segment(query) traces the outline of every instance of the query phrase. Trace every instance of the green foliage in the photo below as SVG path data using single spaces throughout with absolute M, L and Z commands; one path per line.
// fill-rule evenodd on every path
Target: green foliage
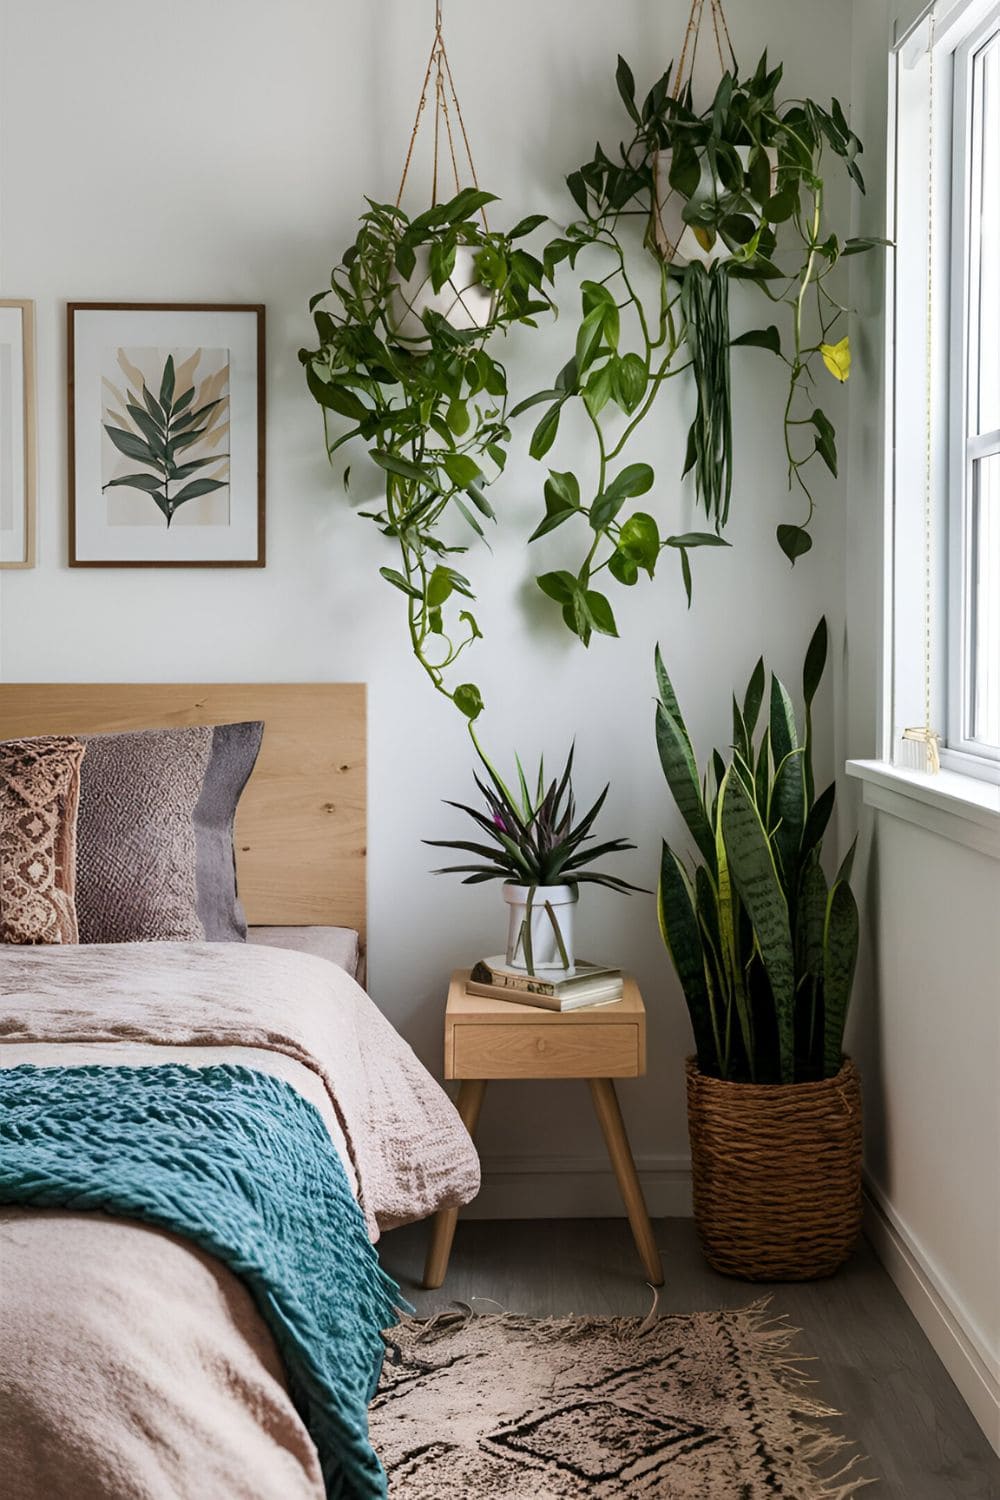
M 424 840 L 426 844 L 476 856 L 481 862 L 446 867 L 434 873 L 460 873 L 466 885 L 498 880 L 531 886 L 594 883 L 621 892 L 640 889 L 617 877 L 593 868 L 594 862 L 607 856 L 634 849 L 635 845 L 619 837 L 593 845 L 593 828 L 608 793 L 607 785 L 589 811 L 577 821 L 572 784 L 573 753 L 572 748 L 561 775 L 547 784 L 541 761 L 532 793 L 520 761 L 517 757 L 517 791 L 512 791 L 482 756 L 488 779 L 474 778 L 485 803 L 485 811 L 456 802 L 447 803 L 467 814 L 490 843 L 456 840 Z
M 697 495 L 719 531 L 728 522 L 732 488 L 733 441 L 730 356 L 729 297 L 727 262 L 716 260 L 707 271 L 698 261 L 690 264 L 683 273 L 680 302 L 696 394 L 696 414 L 689 430 L 684 474 L 694 470 Z
M 824 671 L 827 651 L 826 619 L 822 619 L 809 644 L 803 674 L 805 725 L 801 737 L 789 693 L 777 677 L 771 676 L 768 719 L 757 734 L 766 676 L 763 660 L 758 661 L 741 704 L 733 701 L 733 747 L 728 765 L 717 751 L 700 781 L 690 739 L 658 649 L 655 660 L 659 697 L 656 712 L 656 737 L 665 779 L 700 856 L 692 875 L 670 845 L 663 843 L 658 900 L 661 933 L 681 982 L 690 1013 L 700 1069 L 714 1076 L 739 1081 L 794 1083 L 834 1076 L 841 1066 L 843 1039 L 858 949 L 858 909 L 850 887 L 853 846 L 829 888 L 821 863 L 822 842 L 834 805 L 835 785 L 814 796 L 811 708 Z
M 807 529 L 814 506 L 804 468 L 816 454 L 834 474 L 837 462 L 834 427 L 820 407 L 800 415 L 803 392 L 812 388 L 815 360 L 845 379 L 850 349 L 828 340 L 843 311 L 824 283 L 842 256 L 870 249 L 876 240 L 842 240 L 824 224 L 824 151 L 832 151 L 861 191 L 864 185 L 856 159 L 862 148 L 835 100 L 828 110 L 809 100 L 776 103 L 782 68 L 769 68 L 765 53 L 750 78 L 727 73 L 705 112 L 694 112 L 689 88 L 672 97 L 670 68 L 639 102 L 630 66 L 620 57 L 615 82 L 632 126 L 632 138 L 610 154 L 598 143 L 593 158 L 567 177 L 568 187 L 581 216 L 545 247 L 545 275 L 554 280 L 563 261 L 575 268 L 582 253 L 602 258 L 601 278 L 583 281 L 575 351 L 551 387 L 518 404 L 512 417 L 541 404 L 529 451 L 542 460 L 555 442 L 566 404 L 579 401 L 596 434 L 598 478 L 592 498 L 582 499 L 583 482 L 574 474 L 575 503 L 552 507 L 546 486 L 546 515 L 534 534 L 536 538 L 579 516 L 591 527 L 582 562 L 558 596 L 540 579 L 541 588 L 561 605 L 565 623 L 587 643 L 596 625 L 576 602 L 594 593 L 593 577 L 606 569 L 621 586 L 634 586 L 641 571 L 653 576 L 658 558 L 667 547 L 678 553 L 689 602 L 691 593 L 690 547 L 724 544 L 719 537 L 729 515 L 733 478 L 730 352 L 733 347 L 764 349 L 788 366 L 789 388 L 783 421 L 789 485 L 797 487 L 808 505 L 804 522 L 779 526 L 778 543 L 792 562 L 812 545 Z M 607 499 L 619 475 L 618 462 L 667 381 L 686 370 L 691 370 L 696 405 L 681 471 L 694 473 L 696 491 L 714 530 L 683 537 L 663 535 L 650 507 L 629 516 L 627 505 Z M 682 218 L 708 254 L 716 247 L 729 257 L 677 267 L 657 230 L 657 157 L 670 151 L 669 186 L 682 202 Z M 731 339 L 728 313 L 730 280 L 751 281 L 791 322 L 785 337 L 774 322 Z M 644 243 L 658 267 L 653 298 L 640 291 L 627 224 L 635 217 L 648 226 Z M 807 294 L 819 329 L 815 343 L 807 343 L 804 331 Z M 614 621 L 610 603 L 605 599 L 605 618 Z M 640 532 L 629 524 L 641 514 Z
M 466 602 L 475 600 L 471 582 L 452 562 L 468 548 L 454 539 L 452 523 L 481 540 L 495 515 L 485 490 L 505 467 L 509 437 L 506 371 L 486 347 L 492 335 L 518 324 L 535 326 L 535 316 L 553 305 L 543 288 L 543 265 L 518 243 L 544 221 L 542 215 L 525 218 L 508 233 L 489 232 L 477 216 L 494 195 L 468 188 L 411 219 L 399 208 L 369 201 L 356 239 L 332 273 L 330 289 L 310 299 L 318 346 L 299 351 L 310 392 L 322 409 L 328 457 L 357 439 L 383 474 L 385 507 L 360 513 L 396 545 L 400 566 L 380 568 L 381 576 L 404 597 L 412 650 L 434 685 L 473 724 L 484 708 L 476 684 L 448 685 L 447 676 L 464 651 L 482 634 Z M 424 250 L 434 292 L 447 285 L 462 247 L 472 251 L 478 286 L 493 297 L 489 323 L 483 328 L 457 328 L 431 308 L 423 313 L 424 336 L 417 340 L 401 337 L 391 316 L 400 283 L 412 275 Z
M 175 364 L 172 353 L 165 360 L 157 398 L 143 382 L 141 393 L 126 388 L 125 414 L 120 419 L 131 424 L 125 428 L 106 421 L 103 428 L 111 442 L 124 456 L 145 467 L 108 481 L 103 490 L 114 487 L 134 488 L 149 495 L 165 518 L 168 529 L 178 508 L 193 499 L 225 487 L 229 479 L 204 476 L 193 478 L 199 471 L 229 461 L 228 451 L 177 462 L 180 454 L 208 436 L 223 414 L 224 396 L 193 409 L 196 388 L 193 382 L 177 393 Z

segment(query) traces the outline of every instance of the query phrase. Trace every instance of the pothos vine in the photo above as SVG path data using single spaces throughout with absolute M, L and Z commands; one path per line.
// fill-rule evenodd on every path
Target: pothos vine
M 590 527 L 578 567 L 540 574 L 539 588 L 560 605 L 564 621 L 587 645 L 593 632 L 617 634 L 611 601 L 593 583 L 603 571 L 625 587 L 635 584 L 641 570 L 652 577 L 663 550 L 679 552 L 686 595 L 691 598 L 690 548 L 725 544 L 734 473 L 730 349 L 754 345 L 778 355 L 790 373 L 782 426 L 789 485 L 805 499 L 805 517 L 778 526 L 777 541 L 792 563 L 812 546 L 808 530 L 815 506 L 812 484 L 804 470 L 816 455 L 837 475 L 835 427 L 820 405 L 803 410 L 818 358 L 839 381 L 846 380 L 851 359 L 848 338 L 831 341 L 845 310 L 824 283 L 842 257 L 871 249 L 875 239 L 840 239 L 824 222 L 823 148 L 841 158 L 853 183 L 864 190 L 856 158 L 862 148 L 835 99 L 828 111 L 809 99 L 777 105 L 781 66 L 770 70 L 765 53 L 749 79 L 727 70 L 707 111 L 694 112 L 689 84 L 672 94 L 669 68 L 639 104 L 631 67 L 619 57 L 616 82 L 634 133 L 613 159 L 598 143 L 594 157 L 566 180 L 582 216 L 544 250 L 545 273 L 554 281 L 561 261 L 574 267 L 583 252 L 601 254 L 609 266 L 600 280 L 583 280 L 576 350 L 551 387 L 518 404 L 513 417 L 540 403 L 547 406 L 531 437 L 530 453 L 542 460 L 553 446 L 566 405 L 580 401 L 595 436 L 597 483 L 585 501 L 577 473 L 551 469 L 544 488 L 545 512 L 533 540 L 578 517 Z M 714 530 L 665 536 L 650 509 L 627 512 L 627 502 L 654 489 L 655 473 L 647 463 L 632 463 L 612 472 L 667 381 L 689 371 L 696 404 L 681 472 L 694 472 L 697 493 Z M 776 324 L 730 337 L 729 281 L 749 281 L 791 316 L 786 351 Z M 643 298 L 630 264 L 629 220 L 638 218 L 658 272 L 653 298 Z M 807 342 L 804 309 L 812 292 L 819 337 Z M 685 231 L 693 238 L 691 259 L 678 254 Z M 790 270 L 780 266 L 797 248 L 800 253 Z M 625 327 L 637 347 L 624 350 Z
M 508 233 L 490 232 L 477 216 L 494 195 L 469 187 L 411 220 L 401 208 L 370 202 L 356 239 L 331 274 L 330 288 L 310 299 L 319 347 L 299 351 L 311 393 L 322 408 L 328 458 L 359 437 L 380 474 L 384 506 L 360 512 L 396 543 L 399 567 L 382 566 L 381 576 L 405 597 L 410 647 L 434 688 L 464 714 L 478 748 L 474 726 L 484 707 L 480 689 L 470 680 L 452 687 L 449 674 L 482 631 L 468 604 L 475 599 L 470 581 L 452 562 L 468 550 L 448 529 L 452 520 L 483 539 L 485 523 L 497 519 L 485 491 L 504 469 L 510 435 L 506 370 L 487 346 L 493 336 L 518 324 L 534 326 L 536 315 L 551 308 L 542 263 L 518 243 L 543 222 L 543 215 L 525 218 Z M 330 413 L 349 422 L 348 430 L 331 435 Z M 451 315 L 435 309 L 435 298 Z
M 318 346 L 300 351 L 310 391 L 322 408 L 328 458 L 359 439 L 379 475 L 382 505 L 362 511 L 396 547 L 398 566 L 382 566 L 382 577 L 405 598 L 411 649 L 434 688 L 463 714 L 481 756 L 475 726 L 485 704 L 474 681 L 452 682 L 469 647 L 481 637 L 470 579 L 454 564 L 497 518 L 486 491 L 505 468 L 513 416 L 542 404 L 529 449 L 539 461 L 553 448 L 567 403 L 580 403 L 594 437 L 596 481 L 588 492 L 576 471 L 550 468 L 544 487 L 545 512 L 531 537 L 533 541 L 576 519 L 588 527 L 580 563 L 539 575 L 540 589 L 560 606 L 564 623 L 587 645 L 593 633 L 618 633 L 601 575 L 629 588 L 669 549 L 678 555 L 686 594 L 692 596 L 691 549 L 724 545 L 733 481 L 730 350 L 738 345 L 765 348 L 783 361 L 790 377 L 782 422 L 788 482 L 804 498 L 806 515 L 778 527 L 778 542 L 791 563 L 809 549 L 814 499 L 806 468 L 816 455 L 836 475 L 837 457 L 834 425 L 812 397 L 817 359 L 841 382 L 850 370 L 849 340 L 832 340 L 845 310 L 825 284 L 840 258 L 872 248 L 874 239 L 841 239 L 825 224 L 822 154 L 828 146 L 863 190 L 856 158 L 862 147 L 835 100 L 828 111 L 808 100 L 777 106 L 781 67 L 770 69 L 765 55 L 750 78 L 726 71 L 708 111 L 694 112 L 689 86 L 671 95 L 669 68 L 639 104 L 630 67 L 619 58 L 616 84 L 634 131 L 613 160 L 602 148 L 566 181 L 581 215 L 536 257 L 520 243 L 545 221 L 535 214 L 505 233 L 493 232 L 477 217 L 494 196 L 470 187 L 412 219 L 400 208 L 369 201 L 355 240 L 331 274 L 330 287 L 310 299 Z M 687 372 L 696 403 L 681 471 L 690 472 L 713 530 L 670 533 L 649 510 L 629 507 L 657 483 L 648 462 L 623 462 L 667 382 Z M 507 373 L 495 354 L 494 337 L 555 307 L 550 290 L 564 261 L 574 268 L 582 253 L 605 257 L 596 277 L 583 281 L 575 349 L 551 386 L 509 409 Z M 746 280 L 790 317 L 784 336 L 774 323 L 730 337 L 728 284 Z M 704 253 L 683 263 L 664 222 L 670 208 Z M 634 251 L 654 273 L 652 298 L 640 292 Z M 791 270 L 780 268 L 790 242 L 801 251 Z M 806 335 L 806 312 L 811 297 L 818 334 Z M 637 217 L 646 232 L 632 244 L 627 224 Z

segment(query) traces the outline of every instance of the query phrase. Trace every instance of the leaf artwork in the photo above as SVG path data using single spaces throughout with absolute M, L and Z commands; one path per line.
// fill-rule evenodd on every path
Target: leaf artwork
M 153 502 L 169 529 L 178 510 L 192 501 L 229 488 L 229 351 L 196 348 L 192 350 L 118 349 L 114 352 L 115 379 L 105 372 L 102 428 L 110 446 L 104 445 L 103 491 L 131 490 Z M 148 524 L 133 508 L 123 524 Z

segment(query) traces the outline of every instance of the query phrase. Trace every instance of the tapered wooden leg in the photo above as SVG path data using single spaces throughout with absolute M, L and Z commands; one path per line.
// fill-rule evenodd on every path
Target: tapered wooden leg
M 424 1289 L 435 1289 L 441 1286 L 445 1277 L 450 1256 L 458 1215 L 458 1208 L 448 1208 L 440 1211 L 434 1216 L 426 1260 L 423 1283 Z M 471 1137 L 474 1137 L 487 1083 L 482 1080 L 466 1080 L 461 1083 L 457 1103 L 457 1109 Z
M 612 1079 L 596 1078 L 588 1081 L 594 1106 L 625 1206 L 635 1242 L 649 1282 L 656 1286 L 662 1285 L 664 1280 L 660 1255 L 657 1248 Z

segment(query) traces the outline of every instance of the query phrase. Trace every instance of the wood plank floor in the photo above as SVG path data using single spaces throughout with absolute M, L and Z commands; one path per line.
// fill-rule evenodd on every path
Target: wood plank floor
M 714 1274 L 701 1258 L 691 1220 L 654 1221 L 667 1277 L 660 1304 L 664 1313 L 745 1305 L 762 1291 L 771 1292 L 773 1308 L 802 1330 L 797 1346 L 814 1360 L 819 1397 L 844 1414 L 837 1427 L 869 1456 L 868 1472 L 880 1480 L 862 1493 L 901 1500 L 1000 1500 L 1000 1464 L 909 1310 L 866 1244 L 832 1280 L 808 1284 L 787 1284 L 761 1289 Z M 428 1226 L 414 1225 L 385 1235 L 380 1246 L 382 1261 L 423 1317 L 456 1300 L 470 1302 L 479 1311 L 506 1310 L 533 1316 L 580 1314 L 605 1315 L 646 1314 L 651 1302 L 625 1220 L 460 1221 L 447 1280 L 438 1292 L 419 1289 Z

